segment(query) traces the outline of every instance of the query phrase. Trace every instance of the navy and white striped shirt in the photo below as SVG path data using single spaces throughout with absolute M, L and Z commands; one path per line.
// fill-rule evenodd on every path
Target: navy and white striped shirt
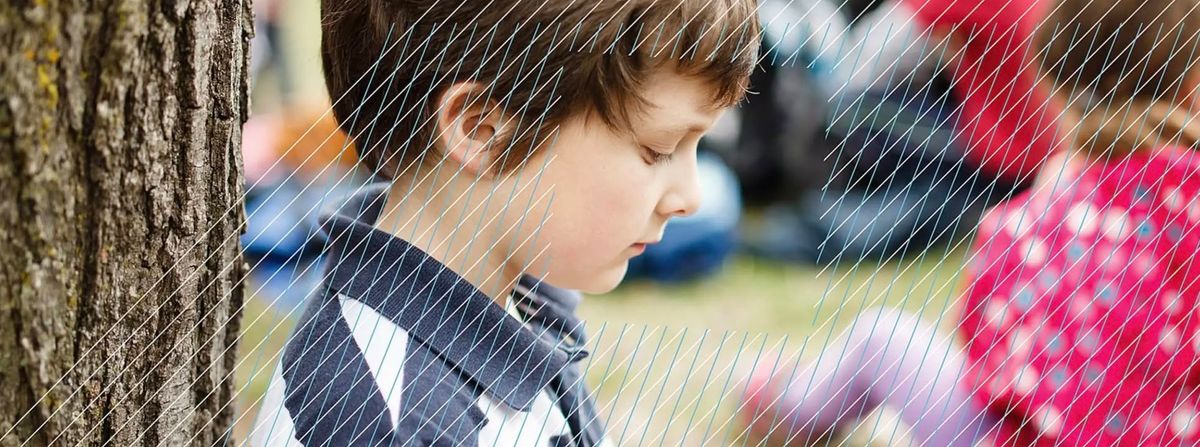
M 352 445 L 607 446 L 593 400 L 583 384 L 578 362 L 587 356 L 585 333 L 575 313 L 579 294 L 551 287 L 531 277 L 522 278 L 513 292 L 509 312 L 431 256 L 403 240 L 373 227 L 385 200 L 386 186 L 380 185 L 355 195 L 337 211 L 324 218 L 323 227 L 330 240 L 324 283 L 293 331 L 263 402 L 251 436 L 253 445 L 307 446 Z

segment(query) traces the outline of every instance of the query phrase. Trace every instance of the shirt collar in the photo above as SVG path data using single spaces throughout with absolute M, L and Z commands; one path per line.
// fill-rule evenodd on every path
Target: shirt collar
M 456 367 L 470 379 L 512 408 L 528 410 L 536 396 L 570 363 L 577 359 L 572 350 L 550 342 L 559 337 L 549 338 L 534 332 L 463 278 L 429 255 L 406 241 L 373 227 L 386 201 L 387 184 L 367 186 L 348 200 L 336 211 L 325 213 L 322 224 L 326 236 L 330 239 L 325 282 L 331 289 L 366 304 L 407 331 L 411 337 Z

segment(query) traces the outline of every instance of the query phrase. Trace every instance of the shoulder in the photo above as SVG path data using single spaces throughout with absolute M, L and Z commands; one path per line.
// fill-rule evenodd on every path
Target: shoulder
M 281 434 L 260 439 L 297 441 L 305 445 L 346 445 L 362 442 L 406 445 L 439 442 L 474 444 L 479 429 L 485 422 L 484 413 L 476 407 L 476 391 L 441 357 L 413 340 L 406 331 L 362 302 L 333 293 L 310 304 L 288 342 L 259 419 L 283 419 L 285 424 L 273 432 L 284 433 L 291 429 L 292 437 Z M 265 442 L 260 445 L 289 445 L 281 442 Z M 279 415 L 268 418 L 267 412 Z
M 1086 168 L 1084 176 L 1113 204 L 1127 208 L 1134 214 L 1149 215 L 1158 218 L 1173 219 L 1190 213 L 1192 219 L 1200 219 L 1200 207 L 1195 206 L 1200 197 L 1200 154 L 1183 148 L 1171 147 L 1162 147 L 1130 155 L 1114 161 L 1095 163 L 1093 167 Z

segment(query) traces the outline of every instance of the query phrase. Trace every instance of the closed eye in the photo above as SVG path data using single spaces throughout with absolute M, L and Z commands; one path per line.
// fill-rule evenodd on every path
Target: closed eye
M 673 153 L 666 153 L 655 150 L 647 146 L 642 147 L 648 158 L 648 162 L 653 165 L 664 164 L 672 160 Z

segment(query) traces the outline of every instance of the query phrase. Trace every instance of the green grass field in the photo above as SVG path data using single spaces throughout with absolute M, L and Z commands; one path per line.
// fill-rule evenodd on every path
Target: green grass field
M 609 295 L 588 297 L 580 310 L 588 325 L 592 355 L 584 363 L 587 379 L 594 390 L 611 438 L 619 445 L 755 445 L 754 441 L 742 436 L 743 424 L 735 415 L 742 380 L 753 367 L 785 368 L 780 356 L 814 357 L 824 342 L 862 310 L 879 306 L 895 306 L 918 314 L 945 327 L 950 324 L 951 298 L 957 290 L 962 253 L 933 251 L 915 259 L 882 264 L 866 264 L 821 270 L 811 267 L 781 265 L 737 257 L 720 275 L 698 282 L 668 286 L 645 283 L 627 284 Z M 277 360 L 277 355 L 293 323 L 252 298 L 244 319 L 244 336 L 240 347 L 244 360 L 237 370 L 239 411 L 247 415 L 238 422 L 238 433 L 245 433 Z M 901 429 L 886 413 L 867 419 L 838 440 L 847 445 L 890 445 L 902 441 Z

